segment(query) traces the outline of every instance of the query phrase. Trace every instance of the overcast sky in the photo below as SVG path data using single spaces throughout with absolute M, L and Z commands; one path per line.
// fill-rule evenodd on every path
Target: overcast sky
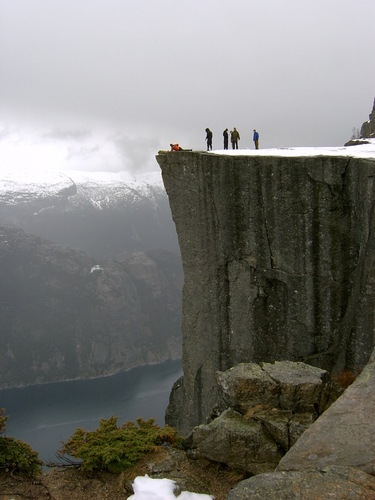
M 29 162 L 97 169 L 142 171 L 148 168 L 158 168 L 154 157 L 159 149 L 169 149 L 169 142 L 178 142 L 185 148 L 205 149 L 205 127 L 212 129 L 214 150 L 222 147 L 222 130 L 236 126 L 241 135 L 240 148 L 252 148 L 252 129 L 257 128 L 260 134 L 260 147 L 317 146 L 338 146 L 350 138 L 353 127 L 360 127 L 371 111 L 375 94 L 375 0 L 33 0 L 0 0 L 0 160 L 20 161 L 22 146 Z

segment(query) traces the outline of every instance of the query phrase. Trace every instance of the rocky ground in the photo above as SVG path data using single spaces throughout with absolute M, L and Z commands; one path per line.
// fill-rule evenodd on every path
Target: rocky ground
M 115 500 L 124 500 L 133 494 L 131 485 L 135 477 L 147 474 L 151 477 L 158 478 L 167 478 L 175 480 L 179 490 L 210 494 L 214 496 L 216 500 L 225 500 L 230 489 L 244 478 L 244 474 L 203 459 L 193 459 L 186 456 L 185 452 L 167 447 L 159 447 L 149 454 L 134 467 L 119 475 L 101 473 L 94 476 L 83 475 L 78 469 L 60 468 L 52 468 L 39 478 L 35 480 L 29 480 L 17 478 L 5 472 L 0 473 L 0 500 L 22 499 L 79 500 L 91 499 L 102 500 L 108 499 Z

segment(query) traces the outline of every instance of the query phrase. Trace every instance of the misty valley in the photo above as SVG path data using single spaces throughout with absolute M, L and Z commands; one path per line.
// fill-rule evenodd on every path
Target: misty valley
M 94 400 L 101 377 L 181 358 L 181 294 L 183 275 L 175 228 L 171 218 L 167 196 L 160 181 L 140 182 L 132 186 L 125 182 L 75 181 L 70 178 L 43 187 L 28 179 L 31 173 L 15 186 L 3 182 L 0 192 L 0 378 L 1 399 L 12 388 L 72 380 L 92 379 L 91 393 Z M 178 374 L 170 379 L 166 370 L 167 388 L 159 406 L 159 419 L 167 404 L 167 393 Z M 47 407 L 55 404 L 45 398 L 38 411 L 48 413 Z M 8 428 L 12 429 L 12 420 L 16 417 L 10 415 Z M 83 384 L 76 394 L 87 390 Z M 29 412 L 24 404 L 22 414 Z M 27 398 L 28 404 L 33 405 L 32 398 Z M 60 407 L 67 398 L 62 396 Z M 0 400 L 0 407 L 7 406 Z

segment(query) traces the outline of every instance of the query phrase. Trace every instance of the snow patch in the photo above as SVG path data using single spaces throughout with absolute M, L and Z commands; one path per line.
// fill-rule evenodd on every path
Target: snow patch
M 173 494 L 176 487 L 176 482 L 168 479 L 152 479 L 148 475 L 136 477 L 133 483 L 133 487 L 134 495 L 128 496 L 128 500 L 177 500 L 202 500 L 212 500 L 215 498 L 210 495 L 193 493 L 184 491 L 180 493 L 177 497 Z
M 360 158 L 366 158 L 375 159 L 375 139 L 366 139 L 367 143 L 360 144 L 353 146 L 331 147 L 297 147 L 285 148 L 263 149 L 256 150 L 252 149 L 226 150 L 215 150 L 207 152 L 209 154 L 234 155 L 239 156 L 243 155 L 250 156 L 267 156 L 290 157 L 335 156 L 342 156 Z
M 61 191 L 72 187 L 75 183 L 66 174 L 59 172 L 41 170 L 11 169 L 13 170 L 0 169 L 0 194 L 6 193 L 11 202 L 13 197 L 19 199 L 23 197 L 25 198 L 38 197 L 42 198 L 48 196 L 55 195 Z
M 96 265 L 94 266 L 90 269 L 90 273 L 93 273 L 97 271 L 102 271 L 104 270 L 100 265 Z
M 34 168 L 30 169 L 23 167 L 9 169 L 0 165 L 0 196 L 6 204 L 11 205 L 37 199 L 52 198 L 61 194 L 71 189 L 72 193 L 85 191 L 90 198 L 90 193 L 95 193 L 90 202 L 99 210 L 110 204 L 114 196 L 120 198 L 131 194 L 138 197 L 143 196 L 152 200 L 164 187 L 160 172 L 151 172 L 135 177 L 126 172 L 98 172 L 62 171 L 39 169 Z

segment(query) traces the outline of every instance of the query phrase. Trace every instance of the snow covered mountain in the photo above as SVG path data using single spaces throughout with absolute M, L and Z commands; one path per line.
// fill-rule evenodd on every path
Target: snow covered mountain
M 181 354 L 181 294 L 183 275 L 176 233 L 164 187 L 159 173 L 136 179 L 124 173 L 116 174 L 101 173 L 26 171 L 21 169 L 7 172 L 0 168 L 0 388 L 75 378 L 95 377 L 129 369 L 141 365 L 179 358 Z
M 141 251 L 153 248 L 161 248 L 179 252 L 175 229 L 171 216 L 167 197 L 159 172 L 153 172 L 137 179 L 124 172 L 118 173 L 87 173 L 74 171 L 56 172 L 19 169 L 15 171 L 0 170 L 0 225 L 13 225 L 38 236 L 85 251 L 96 258 L 109 258 L 125 251 Z

